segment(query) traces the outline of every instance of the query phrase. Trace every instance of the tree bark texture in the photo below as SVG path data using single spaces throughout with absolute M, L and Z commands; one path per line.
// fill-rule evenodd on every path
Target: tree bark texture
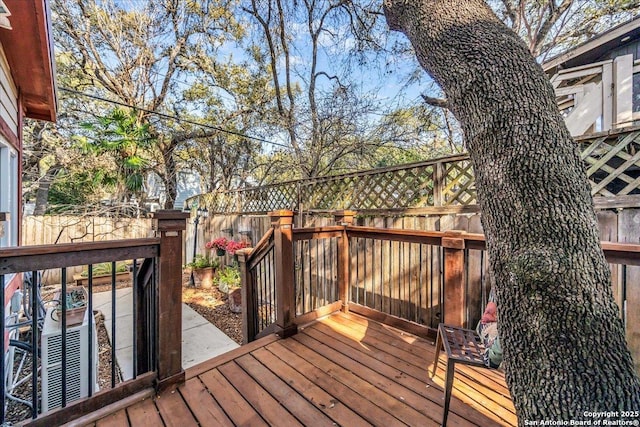
M 165 187 L 166 197 L 164 205 L 164 209 L 173 209 L 177 195 L 177 167 L 174 156 L 174 152 L 175 146 L 172 144 L 164 149 L 161 149 L 164 167 L 162 175 Z
M 403 32 L 412 43 L 420 63 L 442 88 L 454 113 L 462 125 L 474 168 L 491 269 L 495 278 L 506 377 L 521 426 L 527 420 L 594 420 L 589 412 L 634 410 L 640 409 L 640 383 L 625 341 L 622 321 L 611 291 L 610 272 L 599 244 L 598 227 L 583 163 L 556 106 L 554 92 L 542 70 L 517 35 L 501 23 L 485 3 L 479 0 L 384 0 L 385 13 L 390 29 Z

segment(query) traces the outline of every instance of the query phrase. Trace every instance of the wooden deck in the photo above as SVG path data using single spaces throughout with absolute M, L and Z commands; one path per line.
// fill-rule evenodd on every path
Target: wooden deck
M 434 343 L 353 314 L 337 313 L 304 327 L 299 334 L 287 339 L 280 339 L 275 336 L 264 338 L 191 368 L 186 372 L 187 382 L 175 391 L 144 399 L 87 425 L 106 426 L 262 426 L 267 425 L 352 426 L 369 425 L 392 426 L 400 425 L 423 426 L 439 426 L 442 415 L 444 372 L 444 352 L 436 376 L 433 380 L 428 375 L 434 356 Z M 448 424 L 452 426 L 471 426 L 516 425 L 516 417 L 502 374 L 498 371 L 463 366 L 457 369 Z

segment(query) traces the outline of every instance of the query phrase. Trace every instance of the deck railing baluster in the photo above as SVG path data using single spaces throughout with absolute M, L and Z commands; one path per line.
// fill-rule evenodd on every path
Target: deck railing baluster
M 93 350 L 94 346 L 93 342 L 97 337 L 94 338 L 93 333 L 93 328 L 92 326 L 94 322 L 93 313 L 93 265 L 89 264 L 87 267 L 88 273 L 88 305 L 87 309 L 88 311 L 87 315 L 89 320 L 89 327 L 87 328 L 89 353 L 88 356 L 88 363 L 87 367 L 88 373 L 87 375 L 88 379 L 88 395 L 90 398 L 93 394 L 94 383 L 93 372 L 94 354 Z
M 137 356 L 138 352 L 138 323 L 135 316 L 133 316 L 132 329 L 132 352 L 133 374 L 133 379 L 136 379 L 138 375 L 138 360 Z M 132 304 L 133 310 L 137 310 L 138 306 L 138 291 L 137 293 L 138 285 L 138 272 L 137 259 L 134 258 L 132 265 Z
M 154 258 L 152 262 L 152 275 L 153 279 L 149 290 L 150 298 L 149 296 L 150 302 L 148 305 L 149 309 L 149 332 L 148 357 L 150 369 L 157 372 L 160 366 L 160 359 L 166 356 L 161 354 L 159 349 L 160 343 L 159 330 L 160 326 L 159 315 L 159 289 L 160 284 L 158 258 Z
M 61 367 L 62 371 L 61 380 L 61 394 L 62 402 L 61 404 L 62 408 L 66 408 L 67 390 L 67 370 L 66 372 L 67 364 L 67 306 L 66 302 L 67 294 L 67 289 L 66 285 L 67 275 L 66 268 L 63 267 L 61 273 L 61 301 L 58 303 L 62 306 L 61 313 Z
M 38 271 L 32 271 L 32 283 L 30 295 L 31 299 L 30 303 L 31 307 L 32 324 L 31 337 L 32 367 L 38 366 L 40 353 L 38 348 L 39 338 L 39 318 L 40 310 L 38 297 L 40 285 Z M 34 373 L 32 369 L 32 397 L 32 418 L 35 419 L 38 415 L 39 404 L 38 397 L 38 378 L 37 371 Z M 4 319 L 4 314 L 1 318 Z
M 116 324 L 117 315 L 116 306 L 116 265 L 115 261 L 111 263 L 111 332 L 112 336 L 111 357 L 111 387 L 114 388 L 116 383 L 116 344 L 117 340 L 116 333 L 117 335 Z

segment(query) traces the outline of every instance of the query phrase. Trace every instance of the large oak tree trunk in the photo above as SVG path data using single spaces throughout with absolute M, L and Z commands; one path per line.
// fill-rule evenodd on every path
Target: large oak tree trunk
M 556 106 L 553 90 L 543 72 L 518 36 L 501 23 L 485 3 L 479 0 L 384 0 L 386 19 L 391 28 L 403 32 L 411 41 L 421 64 L 443 89 L 454 113 L 462 125 L 473 164 L 491 268 L 495 277 L 499 312 L 499 328 L 504 349 L 506 376 L 521 426 L 527 420 L 549 420 L 594 419 L 585 412 L 640 410 L 640 384 L 625 342 L 623 326 L 611 289 L 609 268 L 599 245 L 598 227 L 588 183 L 577 149 Z

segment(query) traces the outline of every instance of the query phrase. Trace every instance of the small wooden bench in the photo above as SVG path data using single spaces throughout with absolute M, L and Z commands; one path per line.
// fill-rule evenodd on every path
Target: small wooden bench
M 442 422 L 442 426 L 446 426 L 456 363 L 487 368 L 483 356 L 485 352 L 485 347 L 483 342 L 479 335 L 474 330 L 451 326 L 440 323 L 438 329 L 436 344 L 435 358 L 433 366 L 432 377 L 435 376 L 439 357 L 442 347 L 444 347 L 447 357 L 445 383 L 445 393 L 444 410 Z

